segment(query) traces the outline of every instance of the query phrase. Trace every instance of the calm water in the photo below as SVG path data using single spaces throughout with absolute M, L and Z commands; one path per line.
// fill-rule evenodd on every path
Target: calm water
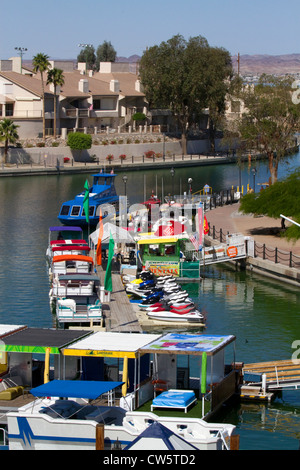
M 0 209 L 1 230 L 0 245 L 0 323 L 24 324 L 33 327 L 53 327 L 53 320 L 49 307 L 49 284 L 45 254 L 47 246 L 49 226 L 58 224 L 57 216 L 61 203 L 82 190 L 87 176 L 91 184 L 91 177 L 84 175 L 69 176 L 44 176 L 0 178 L 0 190 L 2 202 Z M 294 340 L 300 340 L 299 303 L 300 290 L 253 274 L 234 271 L 216 266 L 207 268 L 201 285 L 191 284 L 187 286 L 191 294 L 207 314 L 207 334 L 236 334 L 236 357 L 238 361 L 251 362 L 290 358 L 293 351 L 292 344 Z M 271 404 L 242 404 L 222 410 L 217 419 L 235 424 L 241 437 L 240 449 L 298 449 L 300 436 L 300 391 L 285 392 Z M 141 202 L 144 198 L 145 182 L 147 198 L 154 189 L 161 196 L 163 182 L 164 196 L 171 191 L 174 183 L 175 193 L 188 191 L 187 178 L 193 177 L 193 191 L 200 189 L 207 183 L 216 191 L 239 184 L 239 172 L 234 164 L 176 170 L 172 185 L 170 170 L 132 172 L 128 172 L 127 193 L 131 203 Z M 279 178 L 300 165 L 300 154 L 289 158 L 289 164 L 282 164 L 279 171 Z M 265 162 L 257 165 L 256 183 L 267 181 L 267 171 Z M 248 183 L 253 187 L 253 173 L 245 167 L 241 170 L 242 184 L 246 187 Z M 118 194 L 125 192 L 121 174 L 116 180 Z

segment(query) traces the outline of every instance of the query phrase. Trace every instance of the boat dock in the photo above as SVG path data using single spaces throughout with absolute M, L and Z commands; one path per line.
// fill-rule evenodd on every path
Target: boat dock
M 135 312 L 130 302 L 126 293 L 119 273 L 112 272 L 112 279 L 113 291 L 111 294 L 110 302 L 102 302 L 103 315 L 105 320 L 105 327 L 106 331 L 131 332 L 143 332 Z M 105 272 L 100 265 L 97 268 L 97 272 L 100 278 L 101 285 L 104 285 Z
M 289 389 L 296 389 L 300 388 L 300 360 L 295 359 L 293 360 L 283 360 L 257 363 L 245 364 L 242 369 L 243 380 L 243 384 L 240 389 L 240 397 L 246 399 L 262 399 L 270 401 L 276 392 Z

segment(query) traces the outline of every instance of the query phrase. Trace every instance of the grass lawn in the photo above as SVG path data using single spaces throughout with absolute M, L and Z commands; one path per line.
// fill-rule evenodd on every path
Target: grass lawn
M 165 408 L 154 408 L 153 413 L 159 416 L 174 417 L 202 418 L 202 399 L 200 398 L 193 404 L 189 407 L 186 414 L 183 410 L 173 408 L 175 409 Z M 146 412 L 151 412 L 151 408 L 152 400 L 150 400 L 140 407 L 139 407 L 137 411 Z M 205 401 L 205 415 L 210 411 L 210 402 Z

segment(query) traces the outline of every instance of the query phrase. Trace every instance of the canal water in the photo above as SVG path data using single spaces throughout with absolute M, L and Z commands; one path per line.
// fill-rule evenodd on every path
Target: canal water
M 58 224 L 57 216 L 61 203 L 83 190 L 85 179 L 92 181 L 91 175 L 83 175 L 9 177 L 0 179 L 1 204 L 0 209 L 1 232 L 0 243 L 0 323 L 24 325 L 31 327 L 54 327 L 54 322 L 49 305 L 49 281 L 45 256 L 48 240 L 48 227 Z M 294 341 L 300 340 L 299 303 L 300 290 L 253 273 L 237 272 L 228 267 L 215 265 L 206 268 L 203 281 L 199 284 L 187 284 L 187 288 L 201 309 L 206 312 L 207 322 L 206 334 L 232 334 L 236 336 L 236 361 L 255 362 L 290 358 L 294 350 L 292 346 Z M 241 449 L 280 449 L 284 450 L 298 449 L 300 436 L 300 391 L 287 391 L 270 404 L 259 403 L 237 404 L 224 407 L 215 420 L 232 423 L 238 427 Z M 193 178 L 192 189 L 194 193 L 208 183 L 215 191 L 229 189 L 232 185 L 255 186 L 259 191 L 259 183 L 267 182 L 268 176 L 266 161 L 256 165 L 255 182 L 252 168 L 245 167 L 240 170 L 233 164 L 204 166 L 195 168 L 176 169 L 173 181 L 169 170 L 128 172 L 126 190 L 131 203 L 143 202 L 145 192 L 148 198 L 152 191 L 165 195 L 174 191 L 178 194 L 188 190 L 188 178 Z M 279 167 L 279 179 L 300 165 L 300 154 L 295 154 Z M 117 194 L 124 194 L 125 188 L 121 173 L 116 179 Z

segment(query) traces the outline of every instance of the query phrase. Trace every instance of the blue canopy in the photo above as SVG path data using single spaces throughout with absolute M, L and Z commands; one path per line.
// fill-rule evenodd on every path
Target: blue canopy
M 62 380 L 54 380 L 34 388 L 29 392 L 36 397 L 50 397 L 75 398 L 96 399 L 101 395 L 118 387 L 124 384 L 123 382 L 105 381 L 84 381 Z
M 67 226 L 69 227 L 63 226 L 53 226 L 48 228 L 50 232 L 63 231 L 82 231 L 82 228 L 75 226 Z

